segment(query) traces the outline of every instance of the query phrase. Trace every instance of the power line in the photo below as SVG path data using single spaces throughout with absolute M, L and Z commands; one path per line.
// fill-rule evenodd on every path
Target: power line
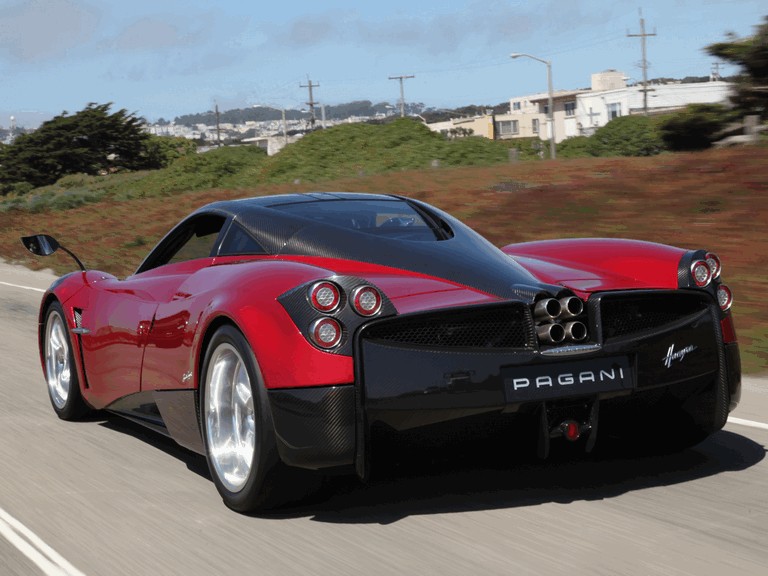
M 646 56 L 646 38 L 652 36 L 656 36 L 655 29 L 653 33 L 645 33 L 645 21 L 642 15 L 642 10 L 639 8 L 640 22 L 640 34 L 633 34 L 627 33 L 628 37 L 641 37 L 642 62 L 641 64 L 643 72 L 643 105 L 644 115 L 648 116 L 648 90 L 647 86 L 648 82 L 647 77 L 648 62 Z

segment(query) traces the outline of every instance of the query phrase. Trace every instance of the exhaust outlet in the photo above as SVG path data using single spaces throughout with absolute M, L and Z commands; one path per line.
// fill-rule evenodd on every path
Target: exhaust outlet
M 537 336 L 542 343 L 556 344 L 564 341 L 566 336 L 565 328 L 560 323 L 546 323 L 548 324 L 543 324 L 536 327 Z
M 568 296 L 560 299 L 559 301 L 562 311 L 560 317 L 564 319 L 572 318 L 578 316 L 583 313 L 584 307 L 583 301 L 579 298 L 575 296 Z
M 566 324 L 564 330 L 565 336 L 571 340 L 577 342 L 586 339 L 587 335 L 587 329 L 586 325 L 582 322 L 578 321 L 574 321 Z
M 553 298 L 547 298 L 540 300 L 535 304 L 534 311 L 534 318 L 538 321 L 547 321 L 556 319 L 562 313 L 562 307 L 559 301 Z

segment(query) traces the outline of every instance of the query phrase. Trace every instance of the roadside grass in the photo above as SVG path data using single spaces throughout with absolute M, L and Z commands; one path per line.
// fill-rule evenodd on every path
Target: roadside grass
M 549 238 L 574 237 L 625 237 L 671 244 L 687 248 L 705 248 L 718 252 L 724 263 L 723 277 L 735 293 L 734 313 L 745 372 L 768 372 L 768 169 L 768 147 L 751 147 L 642 158 L 586 158 L 494 164 L 487 166 L 425 168 L 375 173 L 345 172 L 336 179 L 249 184 L 248 171 L 260 169 L 254 164 L 237 173 L 246 177 L 223 174 L 220 183 L 204 188 L 183 191 L 183 179 L 188 177 L 202 187 L 211 175 L 205 166 L 179 168 L 179 185 L 155 190 L 148 175 L 116 174 L 105 177 L 86 177 L 56 184 L 66 192 L 88 191 L 92 178 L 107 192 L 101 198 L 72 208 L 41 206 L 39 213 L 12 209 L 0 212 L 0 257 L 35 268 L 52 267 L 58 272 L 72 271 L 73 263 L 63 253 L 48 259 L 37 259 L 25 252 L 17 237 L 36 232 L 52 233 L 88 265 L 122 277 L 131 273 L 149 250 L 173 224 L 200 205 L 221 199 L 313 190 L 379 192 L 401 194 L 427 201 L 461 218 L 497 245 Z M 266 171 L 266 158 L 257 159 Z

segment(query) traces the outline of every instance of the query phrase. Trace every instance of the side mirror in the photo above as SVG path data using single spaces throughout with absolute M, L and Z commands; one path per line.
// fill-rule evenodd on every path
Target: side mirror
M 27 250 L 38 256 L 50 256 L 58 250 L 60 246 L 57 240 L 49 235 L 39 234 L 37 235 L 22 237 L 21 241 Z
M 37 256 L 50 256 L 60 249 L 70 255 L 78 265 L 82 271 L 86 270 L 83 264 L 76 255 L 65 247 L 60 245 L 58 241 L 50 235 L 40 234 L 29 236 L 19 238 L 28 251 Z

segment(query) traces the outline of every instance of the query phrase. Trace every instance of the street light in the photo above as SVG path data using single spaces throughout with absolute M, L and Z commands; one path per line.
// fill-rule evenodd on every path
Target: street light
M 552 159 L 556 159 L 555 130 L 554 121 L 553 90 L 551 67 L 551 61 L 542 59 L 532 55 L 524 53 L 513 53 L 509 55 L 513 59 L 521 57 L 526 57 L 537 61 L 543 63 L 547 66 L 548 98 L 548 119 L 547 119 L 550 129 L 550 155 Z

